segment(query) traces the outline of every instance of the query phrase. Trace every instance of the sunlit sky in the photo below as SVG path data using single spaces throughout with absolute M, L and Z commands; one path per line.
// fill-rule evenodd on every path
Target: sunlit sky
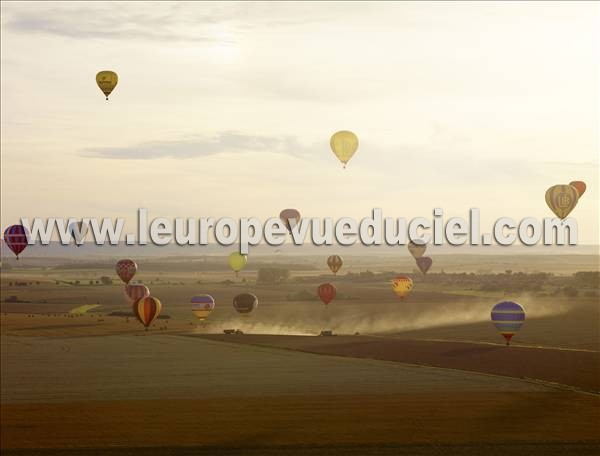
M 128 229 L 134 232 L 137 208 L 148 207 L 150 217 L 272 217 L 285 207 L 297 207 L 303 216 L 364 218 L 377 206 L 389 217 L 431 216 L 434 207 L 442 207 L 446 216 L 466 216 L 470 207 L 481 208 L 483 229 L 501 216 L 544 218 L 552 215 L 543 198 L 548 186 L 584 179 L 589 187 L 572 214 L 579 223 L 579 243 L 598 243 L 599 219 L 599 5 L 594 3 L 323 3 L 199 3 L 2 2 L 1 87 L 2 228 L 24 217 L 126 217 Z M 341 129 L 353 130 L 360 138 L 360 148 L 345 171 L 329 149 L 330 134 Z M 120 82 L 107 103 L 94 81 L 96 72 L 107 69 L 117 71 Z

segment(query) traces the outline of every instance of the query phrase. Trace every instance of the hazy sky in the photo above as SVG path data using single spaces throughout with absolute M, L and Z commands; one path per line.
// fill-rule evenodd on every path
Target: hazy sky
M 148 207 L 151 216 L 272 217 L 285 207 L 297 207 L 304 216 L 365 218 L 375 206 L 391 217 L 431 216 L 433 207 L 443 207 L 446 216 L 465 216 L 471 206 L 480 208 L 484 224 L 503 216 L 540 218 L 552 215 L 544 200 L 545 189 L 554 184 L 584 179 L 589 188 L 572 215 L 579 221 L 579 243 L 598 243 L 599 219 L 599 5 L 592 3 L 221 3 L 103 3 L 3 2 L 1 32 L 2 228 L 22 217 L 127 217 L 133 231 L 137 207 Z M 360 148 L 345 171 L 329 149 L 329 135 L 340 129 L 354 130 L 360 138 Z M 95 73 L 108 68 L 119 73 L 119 84 L 107 103 L 95 83 Z

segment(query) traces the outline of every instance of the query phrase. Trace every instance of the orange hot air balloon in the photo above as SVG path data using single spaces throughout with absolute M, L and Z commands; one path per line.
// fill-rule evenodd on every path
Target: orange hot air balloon
M 327 260 L 327 264 L 331 271 L 335 274 L 337 274 L 337 273 L 342 266 L 343 262 L 342 258 L 338 255 L 330 255 Z
M 324 304 L 327 305 L 335 299 L 337 292 L 336 288 L 333 284 L 329 283 L 324 283 L 319 286 L 317 290 L 319 297 Z
M 393 279 L 392 283 L 392 287 L 395 293 L 402 299 L 409 295 L 413 287 L 413 282 L 411 278 L 405 275 L 401 275 Z
M 422 256 L 424 257 L 421 257 L 416 259 L 416 263 L 420 271 L 424 274 L 426 274 L 432 265 L 433 261 L 430 257 Z
M 132 304 L 139 300 L 139 299 L 144 298 L 150 296 L 150 292 L 147 286 L 140 284 L 129 284 L 125 286 L 124 293 L 128 301 Z
M 577 190 L 579 198 L 581 198 L 585 192 L 587 187 L 586 186 L 585 182 L 581 181 L 573 181 L 569 183 L 569 184 Z
M 135 275 L 137 271 L 137 264 L 133 260 L 129 259 L 122 259 L 117 262 L 115 268 L 118 275 L 123 282 L 127 284 L 130 282 Z
M 574 187 L 570 185 L 556 185 L 549 188 L 546 192 L 545 197 L 547 204 L 554 213 L 561 219 L 565 219 L 568 215 L 575 207 L 578 201 L 579 195 L 578 190 Z
M 133 312 L 135 316 L 145 327 L 147 329 L 159 315 L 161 311 L 162 307 L 161 303 L 158 299 L 150 296 L 139 299 L 133 305 Z
M 301 216 L 298 210 L 294 209 L 285 209 L 280 212 L 280 218 L 286 227 L 291 234 L 293 227 L 299 224 Z

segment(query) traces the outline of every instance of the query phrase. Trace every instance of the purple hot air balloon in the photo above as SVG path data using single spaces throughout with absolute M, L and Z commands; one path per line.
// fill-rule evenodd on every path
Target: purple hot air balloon
M 28 243 L 28 233 L 26 228 L 22 225 L 12 225 L 7 228 L 4 233 L 4 240 L 6 244 L 9 248 L 16 256 L 18 261 L 18 255 L 27 247 Z
M 506 340 L 506 345 L 509 345 L 510 341 L 513 336 L 522 326 L 525 320 L 525 312 L 523 307 L 518 303 L 511 301 L 502 301 L 494 306 L 491 312 L 491 319 L 493 324 Z
M 426 274 L 432 265 L 433 260 L 429 257 L 422 256 L 422 257 L 416 259 L 416 263 L 418 267 L 423 274 Z

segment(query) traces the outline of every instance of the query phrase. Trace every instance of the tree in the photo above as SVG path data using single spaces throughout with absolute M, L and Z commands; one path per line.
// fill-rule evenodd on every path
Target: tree
M 289 270 L 281 268 L 261 268 L 258 270 L 257 283 L 265 284 L 277 284 L 288 279 L 289 277 Z

